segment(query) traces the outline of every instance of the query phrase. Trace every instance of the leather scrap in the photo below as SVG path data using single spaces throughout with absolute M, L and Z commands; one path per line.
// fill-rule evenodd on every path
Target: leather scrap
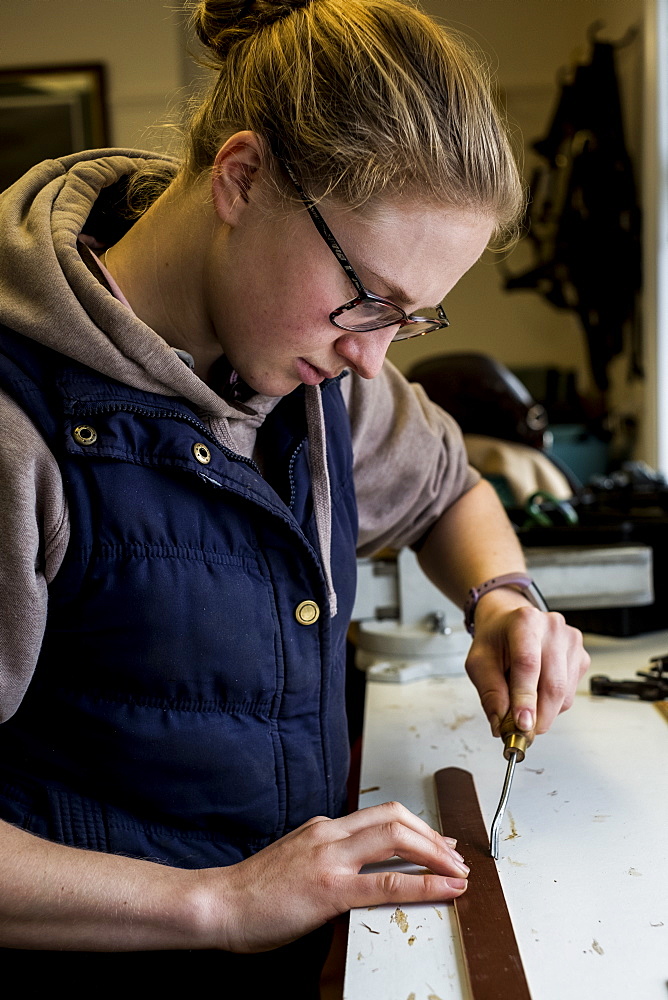
M 470 869 L 468 890 L 455 900 L 454 904 L 472 1000 L 531 1000 L 530 994 L 515 935 L 495 862 L 491 855 L 488 834 L 481 812 L 472 775 L 467 771 L 455 767 L 438 770 L 434 775 L 438 808 L 442 833 L 457 839 L 457 849 L 464 857 Z

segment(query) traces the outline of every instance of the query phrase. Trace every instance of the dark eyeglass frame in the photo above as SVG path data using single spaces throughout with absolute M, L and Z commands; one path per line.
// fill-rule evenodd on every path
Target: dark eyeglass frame
M 436 305 L 438 319 L 408 314 L 395 303 L 366 289 L 313 201 L 305 192 L 288 163 L 281 159 L 281 164 L 306 208 L 317 230 L 339 262 L 358 294 L 355 298 L 345 303 L 329 314 L 330 322 L 338 328 L 352 332 L 369 332 L 399 323 L 400 329 L 393 338 L 393 343 L 447 328 L 450 324 L 441 304 Z M 372 301 L 391 307 L 398 315 L 397 319 L 364 328 L 346 326 L 340 319 L 346 312 L 366 301 Z M 410 327 L 415 324 L 428 324 L 430 328 L 414 333 L 410 333 Z

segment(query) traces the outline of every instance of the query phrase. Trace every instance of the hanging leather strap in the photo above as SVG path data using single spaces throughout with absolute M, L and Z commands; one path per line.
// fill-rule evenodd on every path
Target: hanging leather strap
M 531 1000 L 520 954 L 495 863 L 490 852 L 488 833 L 483 820 L 472 776 L 469 772 L 458 768 L 444 768 L 435 773 L 436 794 L 442 833 L 457 839 L 457 849 L 465 858 L 470 867 L 469 888 L 454 903 L 472 1000 Z

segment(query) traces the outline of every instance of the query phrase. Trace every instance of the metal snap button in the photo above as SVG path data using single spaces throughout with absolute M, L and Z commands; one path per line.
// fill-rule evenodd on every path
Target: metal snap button
M 211 453 L 209 448 L 204 443 L 199 442 L 193 445 L 192 450 L 195 458 L 200 464 L 207 465 L 211 460 Z
M 98 435 L 95 429 L 89 425 L 79 425 L 73 429 L 73 436 L 76 442 L 81 445 L 91 445 L 95 443 Z
M 320 610 L 317 604 L 311 600 L 307 600 L 300 603 L 295 610 L 295 616 L 298 623 L 304 625 L 310 625 L 315 623 L 318 619 L 320 615 Z

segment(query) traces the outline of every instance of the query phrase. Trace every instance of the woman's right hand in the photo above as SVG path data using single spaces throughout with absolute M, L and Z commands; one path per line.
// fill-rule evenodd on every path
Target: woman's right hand
M 290 942 L 354 907 L 417 902 L 442 902 L 460 895 L 466 890 L 468 870 L 450 838 L 443 837 L 398 802 L 392 802 L 366 808 L 339 819 L 315 817 L 255 855 L 228 868 L 208 869 L 185 873 L 195 881 L 194 903 L 201 920 L 202 939 L 199 947 L 250 953 L 268 950 Z M 364 865 L 381 862 L 396 856 L 429 870 L 413 874 L 395 871 L 361 872 Z

